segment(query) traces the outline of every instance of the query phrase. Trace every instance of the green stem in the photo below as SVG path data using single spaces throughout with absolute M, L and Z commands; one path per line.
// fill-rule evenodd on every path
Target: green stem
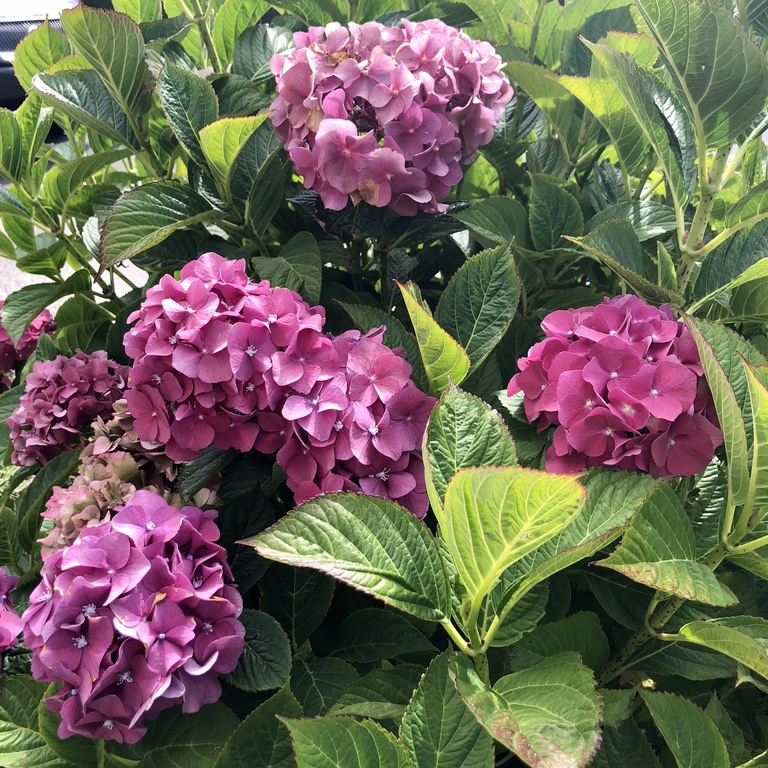
M 640 201 L 645 184 L 650 175 L 656 166 L 656 155 L 652 150 L 648 152 L 648 157 L 638 179 L 638 183 L 636 187 L 635 192 L 632 198 L 635 201 Z
M 488 686 L 490 686 L 490 673 L 488 660 L 485 653 L 477 654 L 473 659 L 477 673 L 483 682 Z
M 533 64 L 535 60 L 535 51 L 537 43 L 541 19 L 544 9 L 549 0 L 539 0 L 531 30 L 531 36 L 528 49 L 528 61 Z M 518 91 L 514 114 L 510 128 L 511 128 L 512 138 L 516 138 L 523 117 L 525 104 L 528 98 L 526 94 Z
M 470 646 L 452 622 L 450 619 L 441 623 L 441 625 L 454 643 L 462 652 L 470 656 L 475 656 L 476 652 Z
M 742 144 L 738 148 L 733 157 L 728 164 L 723 173 L 721 182 L 723 186 L 734 176 L 741 164 L 748 148 L 752 141 L 762 134 L 768 127 L 768 114 L 761 121 L 750 133 Z
M 746 544 L 733 545 L 729 548 L 732 554 L 742 554 L 754 551 L 768 545 L 768 535 L 766 535 L 745 543 Z
M 208 21 L 210 9 L 204 12 L 200 4 L 199 0 L 192 0 L 195 11 L 194 21 L 198 28 L 212 64 L 215 73 L 219 73 L 223 72 L 223 67 L 215 47 L 209 28 Z

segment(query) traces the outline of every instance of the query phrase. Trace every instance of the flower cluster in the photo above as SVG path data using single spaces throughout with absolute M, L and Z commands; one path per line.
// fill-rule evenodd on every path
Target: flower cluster
M 192 507 L 174 509 L 156 494 L 142 489 L 112 519 L 82 530 L 73 545 L 54 552 L 43 564 L 41 582 L 30 595 L 30 607 L 23 613 L 24 641 L 33 653 L 32 672 L 36 679 L 64 684 L 58 694 L 45 700 L 48 708 L 61 714 L 59 738 L 75 735 L 134 743 L 146 732 L 141 720 L 179 702 L 185 712 L 194 712 L 219 698 L 221 690 L 217 675 L 233 671 L 244 646 L 244 628 L 238 619 L 242 606 L 238 591 L 224 581 L 232 578 L 223 548 L 214 543 L 219 535 L 214 512 Z
M 79 350 L 70 358 L 61 355 L 50 361 L 37 361 L 27 376 L 25 390 L 18 406 L 7 422 L 10 427 L 13 446 L 12 463 L 22 466 L 31 466 L 37 462 L 43 465 L 72 445 L 85 443 L 83 429 L 97 417 L 111 413 L 114 401 L 120 398 L 127 384 L 128 368 L 110 361 L 102 350 L 87 355 Z
M 446 208 L 438 204 L 463 175 L 459 164 L 473 161 L 477 149 L 491 141 L 495 128 L 513 91 L 502 69 L 502 61 L 490 44 L 476 41 L 438 19 L 415 23 L 403 18 L 401 27 L 388 27 L 376 22 L 343 27 L 337 23 L 294 33 L 295 48 L 286 56 L 275 54 L 270 65 L 277 81 L 278 96 L 272 105 L 272 121 L 306 187 L 316 189 L 327 209 L 340 210 L 351 200 L 355 205 L 362 200 L 376 207 L 390 206 L 399 215 L 414 216 L 418 211 L 437 212 Z
M 17 586 L 19 580 L 17 576 L 6 575 L 4 569 L 0 567 L 0 668 L 2 664 L 2 653 L 17 644 L 17 639 L 23 628 L 23 622 L 13 608 L 13 602 L 9 592 Z
M 20 337 L 18 344 L 13 343 L 5 328 L 0 323 L 0 385 L 8 386 L 12 383 L 7 374 L 12 371 L 15 364 L 27 361 L 36 348 L 39 337 L 43 334 L 50 334 L 55 330 L 56 326 L 49 311 L 45 310 L 34 319 Z M 5 303 L 0 300 L 0 310 Z
M 686 325 L 675 320 L 669 307 L 653 308 L 632 295 L 609 299 L 597 307 L 554 311 L 541 322 L 547 338 L 530 348 L 528 356 L 519 361 L 520 372 L 509 382 L 508 395 L 523 391 L 525 415 L 541 429 L 556 426 L 546 458 L 547 470 L 560 473 L 598 466 L 614 466 L 630 470 L 638 469 L 654 476 L 691 476 L 705 469 L 722 439 L 710 392 L 704 378 L 697 347 Z
M 232 262 L 210 252 L 184 267 L 178 281 L 167 275 L 148 293 L 142 308 L 129 319 L 139 321 L 125 336 L 125 350 L 135 360 L 126 397 L 137 435 L 144 444 L 164 445 L 168 456 L 178 462 L 193 459 L 208 446 L 275 453 L 299 500 L 330 490 L 359 490 L 395 498 L 419 515 L 427 510 L 419 459 L 413 452 L 419 445 L 433 401 L 411 384 L 409 364 L 382 344 L 380 331 L 364 337 L 350 332 L 335 339 L 323 333 L 324 313 L 321 307 L 309 307 L 294 291 L 248 281 L 243 260 Z

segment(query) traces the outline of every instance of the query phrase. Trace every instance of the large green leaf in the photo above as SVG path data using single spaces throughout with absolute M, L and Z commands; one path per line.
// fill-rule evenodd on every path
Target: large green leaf
M 183 714 L 178 706 L 160 713 L 156 719 L 148 723 L 148 730 L 139 743 L 139 750 L 143 756 L 137 768 L 213 768 L 222 747 L 238 726 L 238 718 L 224 704 L 217 703 L 206 706 L 194 714 Z
M 327 715 L 350 715 L 358 717 L 368 717 L 379 720 L 388 719 L 400 720 L 406 707 L 411 699 L 424 671 L 422 667 L 410 664 L 401 664 L 396 666 L 383 669 L 377 669 L 352 683 L 340 693 L 334 702 L 327 710 Z
M 171 61 L 167 61 L 158 78 L 157 87 L 157 94 L 170 126 L 182 146 L 187 150 L 194 161 L 204 168 L 206 160 L 200 145 L 199 133 L 204 127 L 218 120 L 218 100 L 210 83 L 192 72 L 177 66 Z
M 324 572 L 393 606 L 427 620 L 445 621 L 450 614 L 450 591 L 447 574 L 430 531 L 410 513 L 389 500 L 353 494 L 329 494 L 306 502 L 283 518 L 273 527 L 246 542 L 267 558 Z
M 726 618 L 691 622 L 680 628 L 678 635 L 688 641 L 718 651 L 755 671 L 764 677 L 768 677 L 768 620 L 755 616 L 734 616 Z
M 11 676 L 4 679 L 0 692 L 0 755 L 4 768 L 61 768 L 61 759 L 47 745 L 38 728 L 38 707 L 48 687 L 46 683 L 38 682 L 27 676 Z
M 124 13 L 129 16 L 137 23 L 156 21 L 162 19 L 162 5 L 161 0 L 112 0 L 112 4 L 115 10 Z
M 657 727 L 666 741 L 680 768 L 727 768 L 730 764 L 725 744 L 713 721 L 692 702 L 674 694 L 646 692 L 641 689 L 641 694 Z
M 417 768 L 491 768 L 494 761 L 493 741 L 459 697 L 448 673 L 449 650 L 432 660 L 428 669 L 406 709 L 400 727 L 400 738 Z
M 122 195 L 117 201 L 103 225 L 100 249 L 102 266 L 107 267 L 135 256 L 161 242 L 178 229 L 200 223 L 220 221 L 223 217 L 221 211 L 212 208 L 208 202 L 190 188 L 178 182 L 169 181 L 145 184 Z
M 0 313 L 3 325 L 14 344 L 18 343 L 21 336 L 35 317 L 52 303 L 63 297 L 90 289 L 91 285 L 90 275 L 87 270 L 79 270 L 62 283 L 43 283 L 25 286 L 7 297 Z
M 291 666 L 291 649 L 287 636 L 278 622 L 271 616 L 261 611 L 245 608 L 239 618 L 245 628 L 245 648 L 234 671 L 227 676 L 227 681 L 244 691 L 257 692 L 281 687 L 289 677 Z
M 668 484 L 661 484 L 654 491 L 631 521 L 619 547 L 606 559 L 599 561 L 599 565 L 616 570 L 634 581 L 675 596 L 712 605 L 734 605 L 738 600 L 732 591 L 718 581 L 711 569 L 696 561 L 696 544 L 692 525 L 679 499 Z
M 450 215 L 467 226 L 480 243 L 488 247 L 508 244 L 514 240 L 519 244 L 526 242 L 527 215 L 522 205 L 514 198 L 493 196 L 480 200 L 467 209 Z
M 503 677 L 490 689 L 480 680 L 468 657 L 461 655 L 450 661 L 449 670 L 461 697 L 487 731 L 528 764 L 540 768 L 581 768 L 591 761 L 600 742 L 599 725 L 602 706 L 591 671 L 582 666 L 578 654 L 569 652 L 553 656 L 525 670 Z
M 746 362 L 742 361 L 749 389 L 753 427 L 752 456 L 748 491 L 745 506 L 749 511 L 768 505 L 768 389 L 758 378 L 753 370 Z
M 430 641 L 412 624 L 403 616 L 388 610 L 373 608 L 352 612 L 341 624 L 333 653 L 338 657 L 354 663 L 365 663 L 395 658 L 409 653 L 436 650 Z
M 502 467 L 464 469 L 456 473 L 448 485 L 445 498 L 445 523 L 441 530 L 461 580 L 473 599 L 481 598 L 490 591 L 504 570 L 561 532 L 580 512 L 586 499 L 586 491 L 574 478 L 549 474 L 525 468 Z
M 467 260 L 452 277 L 441 298 L 435 313 L 435 319 L 439 325 L 461 344 L 471 361 L 468 375 L 477 369 L 495 347 L 508 328 L 516 311 L 520 290 L 520 285 L 509 245 L 483 251 Z
M 14 56 L 14 73 L 19 82 L 27 92 L 32 86 L 32 79 L 35 74 L 43 72 L 58 61 L 72 53 L 72 48 L 66 37 L 51 25 L 47 18 L 43 23 L 24 37 L 16 48 Z
M 620 218 L 628 218 L 639 241 L 644 241 L 658 237 L 676 228 L 675 210 L 671 207 L 659 202 L 649 200 L 647 201 L 618 203 L 610 206 L 597 214 L 587 222 L 587 231 L 591 231 L 608 220 Z
M 95 71 L 111 95 L 126 112 L 134 111 L 150 76 L 144 60 L 145 47 L 140 27 L 128 16 L 81 5 L 61 13 L 61 23 L 70 40 Z
M 430 389 L 431 394 L 438 395 L 445 391 L 451 380 L 457 385 L 466 377 L 470 368 L 470 359 L 466 352 L 449 333 L 440 326 L 410 292 L 406 286 L 399 285 L 401 292 L 413 326 Z
M 768 97 L 768 64 L 759 49 L 751 40 L 742 23 L 734 18 L 731 10 L 709 2 L 700 5 L 681 0 L 637 0 L 636 5 L 657 42 L 664 62 L 674 81 L 680 97 L 687 103 L 693 117 L 697 135 L 706 139 L 708 146 L 718 147 L 732 139 L 749 126 L 762 109 Z
M 722 333 L 713 328 L 712 324 L 703 325 L 703 321 L 695 321 L 687 316 L 682 316 L 697 346 L 705 376 L 710 389 L 723 433 L 724 443 L 727 456 L 728 486 L 730 497 L 735 504 L 741 504 L 745 500 L 749 485 L 749 475 L 747 437 L 743 419 L 732 381 L 724 369 L 720 358 L 713 346 L 703 335 L 702 329 L 707 328 L 714 333 L 713 340 L 721 351 L 728 353 L 729 343 Z
M 257 257 L 252 260 L 253 265 L 261 279 L 268 279 L 273 286 L 280 286 L 288 288 L 299 293 L 311 304 L 319 304 L 322 274 L 322 260 L 317 243 L 311 233 L 301 232 L 292 237 L 276 257 Z
M 626 105 L 620 93 L 610 81 L 601 77 L 582 77 L 560 76 L 558 82 L 580 100 L 598 120 L 605 129 L 616 149 L 621 166 L 626 173 L 631 173 L 637 170 L 647 156 L 648 143 L 640 126 L 632 113 Z
M 0 109 L 0 176 L 12 182 L 20 180 L 23 167 L 23 157 L 21 129 L 14 113 L 6 109 Z
M 660 768 L 660 764 L 646 736 L 633 719 L 626 719 L 616 725 L 605 725 L 603 729 L 602 740 L 600 748 L 591 764 L 592 768 Z
M 81 123 L 89 129 L 123 145 L 138 149 L 139 145 L 125 112 L 109 92 L 94 70 L 66 70 L 49 74 L 35 74 L 32 79 L 32 86 L 45 101 L 61 111 L 76 123 Z
M 215 16 L 212 34 L 214 47 L 220 64 L 225 67 L 231 61 L 236 42 L 245 30 L 256 25 L 259 21 L 270 9 L 270 5 L 262 0 L 226 0 L 217 12 Z
M 413 768 L 404 747 L 395 737 L 373 722 L 366 720 L 360 722 L 347 718 L 316 718 L 301 720 L 283 719 L 290 733 L 296 756 L 297 768 Z
M 449 483 L 459 469 L 487 466 L 509 466 L 517 463 L 515 445 L 502 418 L 481 400 L 460 390 L 452 383 L 442 396 L 431 413 L 424 439 L 425 468 L 429 493 L 436 491 L 437 497 L 432 500 L 433 510 L 442 517 L 443 500 Z
M 340 659 L 332 657 L 324 657 L 308 661 L 299 659 L 294 662 L 290 677 L 291 690 L 300 703 L 306 716 L 311 717 L 322 715 L 341 692 L 359 677 L 358 673 L 352 665 Z
M 577 200 L 554 180 L 539 174 L 534 174 L 532 178 L 529 220 L 532 242 L 539 252 L 563 246 L 562 235 L 578 237 L 584 232 L 583 214 Z
M 77 349 L 89 353 L 105 347 L 107 334 L 115 317 L 101 305 L 96 303 L 83 294 L 77 294 L 66 301 L 59 309 L 56 314 L 57 329 L 56 334 L 57 345 L 62 353 L 74 355 Z
M 279 621 L 291 638 L 295 647 L 299 647 L 321 623 L 330 606 L 334 591 L 334 581 L 316 571 L 274 563 L 259 581 L 260 608 Z
M 270 66 L 272 58 L 275 54 L 285 55 L 295 47 L 291 31 L 283 27 L 264 24 L 256 24 L 247 29 L 235 39 L 232 57 L 232 70 L 234 74 L 245 76 L 255 84 L 261 84 L 273 78 Z
M 687 195 L 684 177 L 667 133 L 664 122 L 654 103 L 650 85 L 638 69 L 634 59 L 629 55 L 606 46 L 585 42 L 584 43 L 593 53 L 645 135 L 647 140 L 658 156 L 674 206 L 681 209 L 684 205 Z

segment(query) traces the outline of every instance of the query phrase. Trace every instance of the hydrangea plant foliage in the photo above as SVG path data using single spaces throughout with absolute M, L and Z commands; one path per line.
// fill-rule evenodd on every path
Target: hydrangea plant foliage
M 4 448 L 0 493 L 0 762 L 6 767 L 194 768 L 564 768 L 753 768 L 768 764 L 768 154 L 768 16 L 761 3 L 672 0 L 533 0 L 442 2 L 375 0 L 113 0 L 114 11 L 79 6 L 31 32 L 15 51 L 14 67 L 28 97 L 16 111 L 0 109 L 0 254 L 42 280 L 7 296 L 0 310 L 0 429 Z

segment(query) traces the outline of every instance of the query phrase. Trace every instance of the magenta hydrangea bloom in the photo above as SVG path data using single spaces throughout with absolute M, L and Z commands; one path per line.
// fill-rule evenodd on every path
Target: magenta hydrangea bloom
M 327 209 L 338 210 L 362 200 L 376 207 L 390 206 L 398 215 L 415 215 L 419 210 L 432 213 L 446 209 L 439 202 L 462 177 L 461 166 L 472 161 L 478 148 L 492 141 L 494 130 L 513 94 L 501 60 L 490 44 L 474 40 L 438 19 L 415 23 L 403 18 L 401 27 L 387 27 L 376 22 L 349 25 L 348 29 L 337 23 L 294 33 L 295 49 L 285 55 L 275 54 L 270 65 L 277 81 L 278 95 L 272 105 L 272 121 L 306 187 L 317 191 Z
M 126 397 L 138 438 L 146 445 L 163 446 L 168 456 L 176 461 L 194 460 L 208 446 L 275 453 L 298 502 L 330 490 L 360 491 L 362 478 L 421 471 L 414 452 L 418 450 L 434 400 L 418 390 L 410 380 L 411 365 L 381 342 L 384 328 L 367 334 L 347 333 L 335 338 L 323 332 L 325 317 L 322 307 L 310 307 L 299 295 L 287 289 L 249 281 L 243 260 L 230 262 L 210 252 L 184 267 L 179 282 L 168 276 L 149 291 L 141 308 L 130 319 L 139 321 L 125 336 L 125 349 L 135 360 Z M 428 505 L 423 479 L 414 475 L 412 488 L 403 493 L 404 483 L 368 483 L 369 492 L 394 499 L 422 518 Z
M 0 667 L 2 663 L 2 653 L 17 644 L 19 636 L 23 629 L 23 622 L 14 609 L 10 591 L 15 588 L 19 580 L 17 576 L 6 575 L 4 568 L 0 568 Z
M 49 310 L 43 310 L 30 324 L 21 336 L 18 343 L 14 345 L 5 328 L 0 324 L 0 385 L 10 386 L 11 381 L 7 374 L 12 371 L 16 363 L 28 361 L 37 346 L 39 337 L 43 334 L 50 334 L 55 331 L 56 325 Z M 4 306 L 4 301 L 0 300 L 0 310 Z
M 59 738 L 75 735 L 134 743 L 145 733 L 143 719 L 180 702 L 184 712 L 194 712 L 222 695 L 218 675 L 232 672 L 244 647 L 244 629 L 238 617 L 243 609 L 238 591 L 229 582 L 232 578 L 224 549 L 215 543 L 219 536 L 215 511 L 192 507 L 172 508 L 158 494 L 141 489 L 110 520 L 82 530 L 72 546 L 57 550 L 44 561 L 41 581 L 30 596 L 30 607 L 23 613 L 24 641 L 33 653 L 32 670 L 35 679 L 63 684 L 59 692 L 45 701 L 50 710 L 60 713 Z
M 657 309 L 630 295 L 612 298 L 599 306 L 551 312 L 541 323 L 547 338 L 530 348 L 528 356 L 518 361 L 520 372 L 511 379 L 507 391 L 509 396 L 522 392 L 525 415 L 542 430 L 554 425 L 553 440 L 545 458 L 548 471 L 569 472 L 600 466 L 646 471 L 655 477 L 696 475 L 706 467 L 723 439 L 694 340 L 685 324 L 675 319 L 668 304 Z
M 36 361 L 26 379 L 25 390 L 19 404 L 7 422 L 10 428 L 13 446 L 12 463 L 21 466 L 29 466 L 39 463 L 43 465 L 72 446 L 85 443 L 84 429 L 97 417 L 111 415 L 113 403 L 120 398 L 127 384 L 128 367 L 116 364 L 101 350 L 88 355 L 78 350 L 73 357 L 58 356 L 52 361 Z

